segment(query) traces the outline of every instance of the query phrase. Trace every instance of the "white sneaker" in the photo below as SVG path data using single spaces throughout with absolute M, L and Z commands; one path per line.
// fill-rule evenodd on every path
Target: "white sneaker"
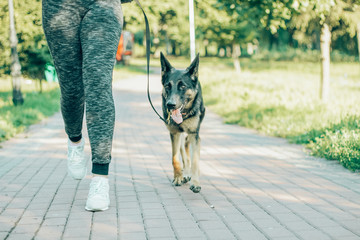
M 67 161 L 68 171 L 69 175 L 73 177 L 75 179 L 80 180 L 84 178 L 87 172 L 87 159 L 84 153 L 84 147 L 85 143 L 84 139 L 81 139 L 81 141 L 79 145 L 73 145 L 68 139 L 68 163 Z
M 88 197 L 86 204 L 85 209 L 89 211 L 103 211 L 108 209 L 110 204 L 109 193 L 109 182 L 108 178 L 102 177 L 93 177 L 91 181 L 90 186 Z

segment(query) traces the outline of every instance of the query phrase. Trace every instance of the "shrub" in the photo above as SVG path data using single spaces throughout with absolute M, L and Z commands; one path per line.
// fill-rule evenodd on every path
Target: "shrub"
M 315 140 L 310 142 L 308 146 L 312 151 L 312 155 L 320 156 L 326 158 L 330 160 L 337 160 L 345 167 L 353 170 L 360 169 L 360 129 L 351 130 L 344 128 L 335 132 L 331 131 L 327 131 L 320 137 L 315 138 Z

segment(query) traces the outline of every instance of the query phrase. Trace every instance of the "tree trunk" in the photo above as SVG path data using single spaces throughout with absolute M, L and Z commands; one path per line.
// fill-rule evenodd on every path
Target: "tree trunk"
M 39 81 L 39 87 L 40 93 L 41 95 L 43 91 L 42 84 L 42 79 L 40 76 Z
M 206 39 L 203 41 L 204 45 L 205 53 L 205 57 L 208 57 L 208 49 L 209 41 L 210 40 Z
M 359 60 L 360 62 L 360 23 L 358 23 L 357 26 L 357 36 L 358 48 Z
M 331 34 L 329 26 L 325 23 L 324 23 L 321 29 L 320 43 L 321 55 L 321 75 L 320 94 L 320 98 L 325 102 L 327 101 L 329 93 L 330 85 L 330 52 Z
M 275 34 L 272 34 L 270 30 L 269 31 L 269 49 L 268 49 L 269 51 L 273 50 L 274 44 L 278 45 L 276 43 L 277 40 Z
M 171 43 L 172 51 L 172 55 L 176 56 L 176 52 L 177 48 L 176 50 L 176 45 L 175 41 L 172 41 Z
M 170 40 L 169 40 L 167 31 L 165 31 L 165 35 L 166 49 L 166 54 L 169 55 L 170 55 Z
M 234 66 L 237 73 L 241 73 L 241 67 L 239 58 L 241 54 L 241 51 L 240 44 L 233 43 L 232 50 L 232 57 L 234 62 Z
M 13 99 L 12 99 L 15 106 L 18 105 L 22 105 L 24 101 L 21 91 L 21 67 L 18 55 L 17 48 L 18 39 L 17 38 L 15 26 L 14 11 L 13 2 L 12 0 L 8 0 L 9 15 L 10 25 L 10 36 L 11 58 L 11 73 L 12 79 L 13 95 Z

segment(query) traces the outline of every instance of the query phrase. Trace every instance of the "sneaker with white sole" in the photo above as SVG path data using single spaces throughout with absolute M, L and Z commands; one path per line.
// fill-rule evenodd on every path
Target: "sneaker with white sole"
M 81 139 L 81 142 L 77 145 L 72 144 L 69 139 L 68 142 L 68 159 L 67 163 L 68 171 L 69 175 L 73 177 L 75 179 L 80 180 L 84 178 L 87 172 L 87 157 L 85 156 L 84 149 L 85 142 L 84 139 Z
M 89 192 L 86 204 L 85 209 L 89 211 L 103 211 L 108 209 L 110 204 L 109 193 L 109 182 L 108 178 L 102 177 L 93 177 L 91 181 L 90 186 Z

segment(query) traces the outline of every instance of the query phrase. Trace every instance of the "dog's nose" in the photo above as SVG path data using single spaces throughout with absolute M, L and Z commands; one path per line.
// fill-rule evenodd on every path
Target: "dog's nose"
M 170 109 L 175 109 L 176 103 L 172 101 L 168 101 L 167 104 L 167 108 Z

